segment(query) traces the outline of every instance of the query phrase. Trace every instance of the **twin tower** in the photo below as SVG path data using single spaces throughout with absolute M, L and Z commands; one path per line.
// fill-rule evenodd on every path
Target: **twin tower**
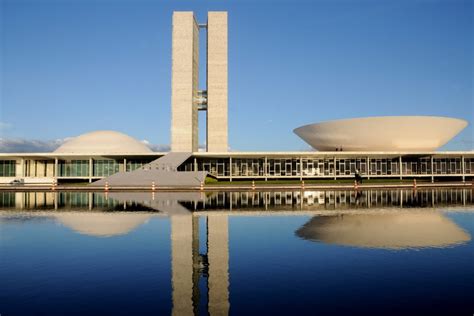
M 174 12 L 172 29 L 172 90 L 171 101 L 172 105 L 171 136 L 171 152 L 198 152 L 198 111 L 207 111 L 206 134 L 206 151 L 211 152 L 228 152 L 228 33 L 227 12 L 208 12 L 207 24 L 199 24 L 192 12 Z M 207 30 L 207 63 L 206 90 L 199 90 L 199 39 L 200 27 Z

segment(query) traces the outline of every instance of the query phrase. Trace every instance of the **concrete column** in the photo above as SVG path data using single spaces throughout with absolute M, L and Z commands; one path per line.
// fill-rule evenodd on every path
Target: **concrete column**
M 336 162 L 336 158 L 335 156 L 333 160 L 334 166 L 334 171 L 333 169 L 334 175 L 334 180 L 338 179 L 337 178 L 336 173 L 337 175 Z
M 366 158 L 367 168 L 367 179 L 370 179 L 370 174 L 371 170 L 370 165 L 370 157 L 368 157 Z
M 192 248 L 193 244 L 193 223 L 191 214 L 170 216 L 171 228 L 171 254 L 172 276 L 172 300 L 173 304 L 172 311 L 172 315 L 193 315 L 193 252 Z
M 303 159 L 304 158 L 300 157 L 300 181 L 302 181 L 303 177 Z
M 462 155 L 461 158 L 461 165 L 462 179 L 463 184 L 465 181 L 465 162 L 464 155 Z
M 194 157 L 194 171 L 198 171 L 198 168 L 197 159 L 198 158 Z
M 125 157 L 123 160 L 123 171 L 126 172 L 127 172 L 127 160 Z
M 267 156 L 265 156 L 264 161 L 264 171 L 265 181 L 267 181 L 268 165 L 268 161 Z
M 57 179 L 59 175 L 58 173 L 59 173 L 58 163 L 58 159 L 56 156 L 54 163 L 54 178 L 56 179 L 56 183 L 57 183 Z
M 20 161 L 18 169 L 16 171 L 16 176 L 19 177 L 24 177 L 25 175 L 25 162 L 24 158 L 21 158 Z
M 402 170 L 402 156 L 399 156 L 399 170 L 400 180 L 402 180 L 403 171 Z
M 229 178 L 231 183 L 232 181 L 232 157 L 229 157 Z
M 89 158 L 89 183 L 93 182 L 92 181 L 93 173 L 93 159 L 91 158 Z
M 228 219 L 228 215 L 214 215 L 208 217 L 208 256 L 209 268 L 208 291 L 209 295 L 208 300 L 208 307 L 209 315 L 228 315 L 230 306 L 229 301 L 229 254 Z
M 430 157 L 431 169 L 431 182 L 434 183 L 434 176 L 435 172 L 434 171 L 434 167 L 433 156 Z

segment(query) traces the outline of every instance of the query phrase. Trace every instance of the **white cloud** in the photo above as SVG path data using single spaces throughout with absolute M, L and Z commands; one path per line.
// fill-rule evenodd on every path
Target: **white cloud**
M 70 138 L 42 141 L 44 140 L 31 140 L 19 138 L 0 138 L 0 152 L 4 153 L 8 153 L 33 152 L 52 152 Z
M 0 121 L 0 130 L 3 130 L 11 128 L 13 126 L 9 123 L 3 122 Z

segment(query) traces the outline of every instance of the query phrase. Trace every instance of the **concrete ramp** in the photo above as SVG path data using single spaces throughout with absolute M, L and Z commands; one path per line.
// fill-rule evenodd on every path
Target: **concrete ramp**
M 151 187 L 153 183 L 158 190 L 160 186 L 169 187 L 181 187 L 200 186 L 201 182 L 204 182 L 208 173 L 203 171 L 177 171 L 179 166 L 191 157 L 191 153 L 170 153 L 162 157 L 131 172 L 120 172 L 90 184 L 90 186 L 105 186 L 106 182 L 111 187 Z
M 153 161 L 144 167 L 149 167 L 150 169 L 154 169 L 164 171 L 177 171 L 177 168 L 193 155 L 192 153 L 182 152 L 171 152 Z

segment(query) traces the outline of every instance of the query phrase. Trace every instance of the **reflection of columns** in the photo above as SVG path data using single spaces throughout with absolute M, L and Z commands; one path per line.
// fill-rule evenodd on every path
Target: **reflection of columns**
M 88 207 L 89 211 L 91 211 L 93 207 L 93 192 L 89 192 L 88 195 Z M 126 204 L 125 202 L 124 204 Z
M 53 195 L 54 193 L 54 210 L 58 210 L 58 202 L 59 196 L 58 192 L 54 192 Z
M 209 315 L 213 316 L 218 315 L 228 315 L 230 305 L 229 302 L 229 273 L 228 268 L 229 264 L 228 227 L 228 215 L 214 215 L 212 216 L 208 216 L 208 224 L 207 228 L 208 232 L 208 253 L 209 271 L 208 290 L 209 296 L 208 309 Z
M 13 193 L 15 196 L 15 208 L 20 210 L 24 209 L 25 205 L 25 192 L 15 192 Z
M 193 315 L 193 253 L 192 248 L 193 240 L 193 218 L 191 214 L 183 215 L 171 216 L 171 245 L 172 267 L 172 296 L 173 304 L 172 315 Z

